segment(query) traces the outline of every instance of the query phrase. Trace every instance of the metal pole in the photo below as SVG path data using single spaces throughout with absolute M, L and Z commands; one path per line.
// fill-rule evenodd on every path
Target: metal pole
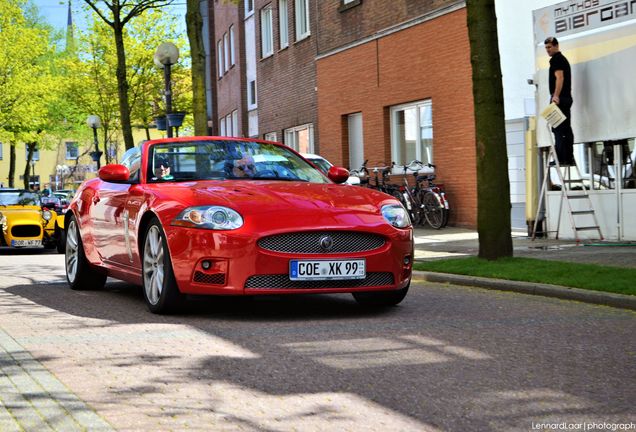
M 98 171 L 100 168 L 100 159 L 98 143 L 98 138 L 97 134 L 96 127 L 93 127 L 94 139 L 95 151 L 97 166 Z
M 171 64 L 164 64 L 165 93 L 166 105 L 166 123 L 167 137 L 172 138 L 173 136 L 172 132 L 172 128 L 169 123 L 169 115 L 172 111 L 172 104 L 171 81 Z

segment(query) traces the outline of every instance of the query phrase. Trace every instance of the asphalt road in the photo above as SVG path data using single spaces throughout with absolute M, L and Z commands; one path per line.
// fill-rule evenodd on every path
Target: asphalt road
M 11 252 L 0 250 L 0 329 L 11 343 L 62 383 L 68 392 L 54 395 L 59 399 L 76 397 L 115 430 L 288 431 L 533 431 L 565 424 L 576 430 L 605 430 L 636 425 L 636 314 L 628 311 L 548 298 L 415 281 L 406 300 L 399 307 L 378 311 L 360 309 L 349 295 L 270 297 L 252 300 L 199 298 L 189 303 L 181 315 L 164 317 L 147 313 L 139 288 L 111 280 L 102 291 L 72 292 L 65 284 L 62 256 L 41 251 Z M 9 363 L 20 356 L 7 356 L 0 345 L 4 375 L 15 384 Z M 0 395 L 5 411 L 15 417 L 15 408 Z M 22 363 L 21 367 L 29 373 L 30 364 Z

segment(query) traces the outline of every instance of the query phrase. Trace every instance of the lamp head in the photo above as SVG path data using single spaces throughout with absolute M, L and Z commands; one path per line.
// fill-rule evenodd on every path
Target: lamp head
M 164 66 L 176 64 L 179 58 L 179 51 L 177 47 L 171 42 L 164 42 L 159 45 L 154 55 L 154 60 L 156 65 L 160 64 Z
M 100 128 L 101 126 L 101 120 L 99 116 L 95 115 L 89 115 L 87 119 L 87 125 L 92 128 Z

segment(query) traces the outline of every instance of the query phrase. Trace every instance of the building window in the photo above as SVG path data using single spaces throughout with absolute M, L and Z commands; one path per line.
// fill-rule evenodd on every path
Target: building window
M 279 35 L 280 49 L 287 47 L 289 43 L 288 30 L 288 0 L 279 0 L 278 6 L 279 6 L 278 12 L 279 14 Z
M 0 160 L 4 159 L 3 158 L 3 146 L 1 141 L 0 143 Z
M 220 39 L 217 43 L 217 50 L 218 64 L 218 68 L 219 78 L 223 77 L 224 72 L 223 63 L 223 51 L 222 42 Z
M 245 0 L 244 7 L 245 5 L 245 15 L 246 17 L 252 14 L 253 14 L 254 8 L 254 1 L 252 0 Z
M 261 10 L 261 42 L 262 58 L 268 57 L 273 54 L 273 43 L 272 20 L 272 13 L 271 4 Z
M 299 152 L 304 153 L 314 153 L 314 137 L 313 124 L 306 124 L 296 127 L 287 129 L 284 131 L 285 135 L 285 144 Z
M 433 163 L 433 135 L 432 112 L 432 102 L 429 100 L 409 104 L 397 106 L 391 108 L 391 126 L 392 158 L 398 165 L 403 164 L 407 164 L 416 158 L 424 163 Z
M 234 32 L 234 25 L 231 25 L 229 29 L 229 33 L 230 53 L 230 62 L 231 66 L 235 66 L 235 45 L 234 41 L 235 37 Z
M 253 109 L 257 107 L 256 83 L 256 81 L 255 80 L 251 80 L 248 85 L 248 109 Z
M 236 137 L 240 136 L 238 125 L 238 112 L 239 111 L 235 110 L 231 113 L 231 123 L 233 134 L 231 135 Z
M 308 0 L 295 0 L 295 19 L 296 37 L 296 41 L 302 40 L 310 35 L 309 20 L 309 13 Z
M 39 161 L 40 157 L 38 148 L 36 148 L 33 150 L 32 159 L 30 160 L 35 161 Z M 28 154 L 29 150 L 28 147 L 25 147 L 25 160 L 28 160 Z
M 219 122 L 220 126 L 220 136 L 228 136 L 226 133 L 226 127 L 225 118 L 221 118 Z
M 264 134 L 264 139 L 268 141 L 271 141 L 276 142 L 277 140 L 277 132 L 271 132 Z
M 229 69 L 230 63 L 230 58 L 229 51 L 230 47 L 229 46 L 229 41 L 228 34 L 226 31 L 223 36 L 224 57 L 224 66 L 226 73 Z
M 79 154 L 78 147 L 78 143 L 76 142 L 67 142 L 65 143 L 66 147 L 66 159 L 69 160 L 74 160 L 78 158 Z

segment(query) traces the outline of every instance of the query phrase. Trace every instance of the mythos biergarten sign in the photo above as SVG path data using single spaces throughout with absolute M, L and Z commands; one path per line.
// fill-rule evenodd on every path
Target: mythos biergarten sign
M 549 36 L 560 37 L 623 22 L 636 18 L 636 0 L 579 0 L 577 1 L 564 1 L 551 6 L 540 9 L 533 12 L 535 39 L 536 43 L 541 43 Z

